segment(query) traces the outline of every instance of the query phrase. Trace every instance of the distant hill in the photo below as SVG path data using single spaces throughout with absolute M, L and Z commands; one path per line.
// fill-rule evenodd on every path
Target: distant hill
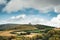
M 56 28 L 54 27 L 45 25 L 41 25 L 38 24 L 34 26 L 37 27 L 39 29 L 51 28 Z
M 0 25 L 0 31 L 3 30 L 19 30 L 17 29 L 22 30 L 30 30 L 39 29 L 50 28 L 54 28 L 54 27 L 42 25 L 38 25 L 37 23 L 37 25 L 25 24 L 2 24 L 4 25 Z

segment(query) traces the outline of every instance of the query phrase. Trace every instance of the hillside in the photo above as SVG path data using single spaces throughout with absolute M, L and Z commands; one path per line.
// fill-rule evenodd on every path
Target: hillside
M 26 30 L 24 29 L 29 30 L 40 29 L 50 28 L 54 28 L 54 27 L 42 25 L 37 25 L 25 24 L 2 24 L 4 25 L 0 25 L 0 29 L 1 31 L 4 30 L 18 30 L 16 29 L 24 30 L 22 29 Z
M 0 39 L 3 40 L 33 40 L 31 39 L 36 40 L 50 40 L 51 37 L 50 36 L 52 32 L 53 34 L 55 28 L 50 26 L 42 25 L 40 25 L 36 24 L 38 25 L 26 24 L 2 24 L 4 25 L 0 25 Z M 57 34 L 59 32 L 58 30 Z M 51 31 L 52 29 L 53 31 Z M 55 34 L 56 33 L 54 33 L 54 34 Z M 52 35 L 52 37 L 53 37 L 53 36 Z M 58 37 L 59 37 L 59 36 L 58 35 Z

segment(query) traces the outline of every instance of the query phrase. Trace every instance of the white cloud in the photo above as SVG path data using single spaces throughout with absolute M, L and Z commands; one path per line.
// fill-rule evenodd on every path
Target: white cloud
M 48 21 L 46 19 L 35 17 L 36 18 L 32 18 L 31 23 L 34 24 L 44 24 Z
M 60 12 L 60 0 L 11 0 L 6 6 L 3 11 L 7 11 L 8 13 L 13 12 L 26 8 L 31 8 L 29 7 L 35 8 L 42 11 L 43 12 L 47 12 L 51 10 L 52 9 L 56 10 L 54 11 L 56 12 Z
M 42 11 L 43 12 L 47 12 L 51 10 L 53 8 L 55 11 L 56 7 L 55 9 L 56 6 L 60 5 L 59 2 L 60 4 L 59 0 L 57 0 L 57 3 L 56 1 L 56 0 L 11 0 L 4 9 L 3 11 L 7 11 L 9 13 L 11 12 L 15 12 L 22 9 L 26 8 L 30 8 L 31 7 Z M 57 5 L 55 4 L 59 4 Z M 59 9 L 58 7 L 57 9 Z
M 25 18 L 27 16 L 25 14 L 21 14 L 23 15 L 13 16 L 12 15 L 11 19 L 18 19 Z
M 50 21 L 48 21 L 46 25 L 54 26 L 55 27 L 60 28 L 60 13 L 57 17 L 53 17 Z
M 30 23 L 35 24 L 41 24 L 45 25 L 52 26 L 59 28 L 60 26 L 60 15 L 58 15 L 58 16 L 51 19 L 50 21 L 39 17 L 36 17 L 36 15 L 28 15 L 28 16 L 24 14 L 16 16 L 12 16 L 11 18 L 4 20 L 1 21 L 1 25 L 2 24 L 6 23 L 4 24 L 8 23 L 21 24 L 26 24 Z
M 13 11 L 17 11 L 24 8 L 24 7 L 28 7 L 29 5 L 30 4 L 22 0 L 11 0 L 7 5 L 4 10 L 5 12 L 5 10 L 9 12 Z
M 0 0 L 0 4 L 6 4 L 7 1 L 5 0 Z
M 55 7 L 55 12 L 56 12 L 60 13 L 60 5 Z
M 26 15 L 24 14 L 20 14 L 22 15 L 14 16 L 13 16 L 4 20 L 0 20 L 2 21 L 0 23 L 2 24 L 6 23 L 4 24 L 9 23 L 17 23 L 24 19 L 25 19 Z
M 24 14 L 16 16 L 12 16 L 12 17 L 5 20 L 2 20 L 2 23 L 8 23 L 21 24 L 26 24 L 30 23 L 35 24 L 43 24 L 48 20 L 44 20 L 43 18 L 36 17 L 36 15 L 28 15 L 28 16 Z

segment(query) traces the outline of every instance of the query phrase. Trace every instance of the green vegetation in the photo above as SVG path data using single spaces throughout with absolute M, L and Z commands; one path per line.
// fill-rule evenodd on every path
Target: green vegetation
M 53 27 L 50 27 L 50 26 L 44 26 L 44 25 L 31 25 L 31 24 L 30 25 L 19 25 L 19 24 L 18 25 L 17 24 L 16 25 L 11 25 L 11 26 L 10 25 L 7 26 L 6 24 L 3 29 L 3 24 L 2 27 L 1 27 L 2 29 L 0 29 L 2 31 L 14 30 L 14 31 L 10 32 L 10 34 L 14 34 L 15 36 L 13 36 L 11 35 L 11 36 L 4 36 L 4 35 L 3 36 L 0 36 L 0 40 L 60 40 L 60 29 L 57 29 Z M 13 26 L 11 27 L 11 26 Z M 6 27 L 5 26 L 6 26 Z M 9 27 L 8 27 L 9 26 Z M 5 28 L 5 29 L 4 28 Z M 4 30 L 3 30 L 4 29 Z
M 13 36 L 8 37 L 6 36 L 0 36 L 0 40 L 11 40 L 16 38 Z
M 30 36 L 22 35 L 18 35 L 14 37 L 14 36 L 7 37 L 3 36 L 5 37 L 0 36 L 0 40 L 13 40 L 11 39 L 18 40 L 60 40 L 60 30 L 56 30 L 54 29 L 47 32 L 48 33 L 40 34 L 40 33 L 31 37 Z M 29 35 L 30 35 L 30 34 L 29 33 Z
M 38 25 L 37 23 L 37 25 L 25 24 L 21 25 L 23 24 L 19 25 L 21 24 L 3 24 L 5 25 L 0 25 L 0 31 L 11 30 L 32 30 L 39 29 L 43 29 L 54 28 L 54 27 L 47 26 L 43 25 Z

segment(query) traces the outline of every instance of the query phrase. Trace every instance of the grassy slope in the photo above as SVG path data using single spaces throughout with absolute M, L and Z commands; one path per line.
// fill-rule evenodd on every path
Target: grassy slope
M 50 28 L 54 28 L 53 27 L 42 25 L 36 25 L 26 24 L 20 25 L 22 24 L 3 24 L 5 25 L 0 25 L 0 30 L 19 30 L 17 29 L 22 30 L 29 30 L 40 29 Z

